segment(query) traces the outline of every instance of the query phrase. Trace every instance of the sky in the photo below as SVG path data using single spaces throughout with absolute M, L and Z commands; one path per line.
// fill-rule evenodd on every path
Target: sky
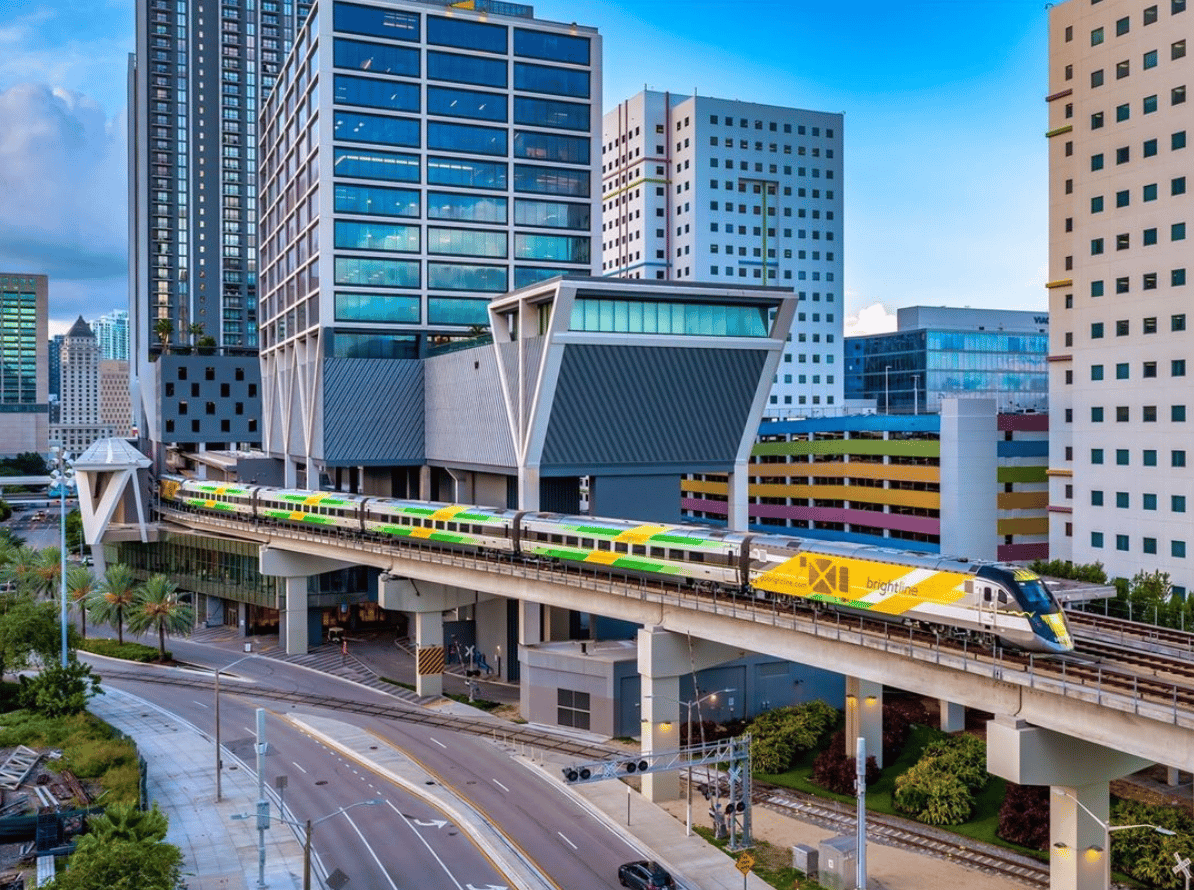
M 1046 308 L 1047 213 L 1046 160 L 1047 11 L 1041 0 L 856 0 L 850 4 L 805 0 L 542 0 L 533 3 L 538 18 L 596 27 L 603 37 L 603 101 L 606 111 L 645 88 L 844 113 L 844 246 L 847 334 L 894 329 L 894 309 L 917 304 L 1041 310 Z M 51 334 L 64 332 L 79 314 L 90 320 L 127 304 L 127 64 L 135 39 L 135 0 L 0 0 L 0 271 L 50 274 Z

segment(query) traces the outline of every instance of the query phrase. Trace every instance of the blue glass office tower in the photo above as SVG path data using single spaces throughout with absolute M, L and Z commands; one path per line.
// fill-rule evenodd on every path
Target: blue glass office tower
M 897 310 L 898 331 L 890 333 L 845 338 L 846 399 L 872 399 L 881 413 L 939 413 L 941 398 L 995 398 L 998 412 L 1048 411 L 1048 377 L 1047 362 L 1049 319 L 1048 313 L 1007 310 L 980 310 L 946 307 L 910 307 Z
M 593 29 L 535 20 L 530 6 L 474 1 L 465 8 L 422 2 L 326 2 L 313 3 L 261 117 L 261 344 L 266 451 L 285 459 L 289 479 L 303 482 L 345 467 L 418 467 L 422 462 L 422 357 L 479 335 L 488 323 L 489 300 L 509 290 L 561 274 L 594 273 L 601 118 L 601 39 Z M 464 410 L 448 401 L 443 410 Z

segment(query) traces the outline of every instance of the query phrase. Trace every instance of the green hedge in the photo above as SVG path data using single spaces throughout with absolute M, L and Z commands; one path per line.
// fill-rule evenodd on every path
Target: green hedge
M 133 642 L 126 642 L 122 644 L 114 640 L 102 639 L 87 639 L 79 641 L 77 648 L 91 653 L 124 660 L 140 662 L 154 662 L 158 660 L 159 653 L 157 648 Z M 167 649 L 166 656 L 167 661 L 172 658 L 171 652 Z

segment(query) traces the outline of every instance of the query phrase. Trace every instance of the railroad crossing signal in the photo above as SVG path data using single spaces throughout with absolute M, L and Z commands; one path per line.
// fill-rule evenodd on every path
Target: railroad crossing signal
M 1192 860 L 1189 858 L 1184 858 L 1179 854 L 1175 852 L 1174 856 L 1177 863 L 1172 869 L 1173 873 L 1182 875 L 1185 880 L 1185 885 L 1188 890 L 1190 883 L 1191 874 L 1190 867 Z
M 736 860 L 735 867 L 745 876 L 750 872 L 755 862 L 754 858 L 749 852 L 745 852 Z

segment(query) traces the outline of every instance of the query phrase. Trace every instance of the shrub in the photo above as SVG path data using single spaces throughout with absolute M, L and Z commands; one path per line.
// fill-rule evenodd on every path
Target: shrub
M 813 701 L 801 705 L 774 709 L 758 716 L 751 725 L 752 745 L 752 757 L 754 768 L 762 772 L 775 774 L 787 771 L 801 754 L 819 746 L 828 730 L 838 721 L 838 711 L 822 701 Z
M 834 734 L 827 747 L 815 759 L 813 768 L 812 781 L 832 792 L 845 795 L 856 794 L 856 784 L 857 758 L 847 756 L 845 732 L 840 731 Z M 866 782 L 868 786 L 877 781 L 881 773 L 874 756 L 868 756 L 866 763 Z
M 1174 832 L 1173 836 L 1163 836 L 1148 828 L 1119 831 L 1112 834 L 1112 866 L 1151 887 L 1181 889 L 1183 879 L 1171 871 L 1175 853 L 1186 859 L 1194 856 L 1194 820 L 1182 810 L 1169 806 L 1152 806 L 1132 801 L 1119 801 L 1112 807 L 1110 823 L 1114 825 L 1156 825 Z
M 898 759 L 906 744 L 913 724 L 928 724 L 928 716 L 922 703 L 914 699 L 898 699 L 890 701 L 885 701 L 883 707 L 883 727 L 882 744 L 885 763 L 893 763 Z
M 81 650 L 108 657 L 131 661 L 144 662 L 157 662 L 159 654 L 156 648 L 133 642 L 119 643 L 113 640 L 88 638 L 79 642 L 77 648 Z M 168 650 L 165 656 L 167 660 L 171 659 L 172 655 Z
M 1031 849 L 1044 850 L 1048 848 L 1050 828 L 1049 789 L 1044 786 L 1020 785 L 1008 782 L 1005 798 L 999 812 L 997 834 L 1002 839 Z
M 989 777 L 985 769 L 985 743 L 972 736 L 962 735 L 929 743 L 917 764 L 896 780 L 893 802 L 896 809 L 928 824 L 941 825 L 959 824 L 968 818 L 974 806 L 974 793 L 984 787 Z
M 58 661 L 45 666 L 33 679 L 22 675 L 18 700 L 22 706 L 52 717 L 60 717 L 76 714 L 85 710 L 88 700 L 96 694 L 102 694 L 99 678 L 93 675 L 90 665 L 71 659 L 64 668 Z

